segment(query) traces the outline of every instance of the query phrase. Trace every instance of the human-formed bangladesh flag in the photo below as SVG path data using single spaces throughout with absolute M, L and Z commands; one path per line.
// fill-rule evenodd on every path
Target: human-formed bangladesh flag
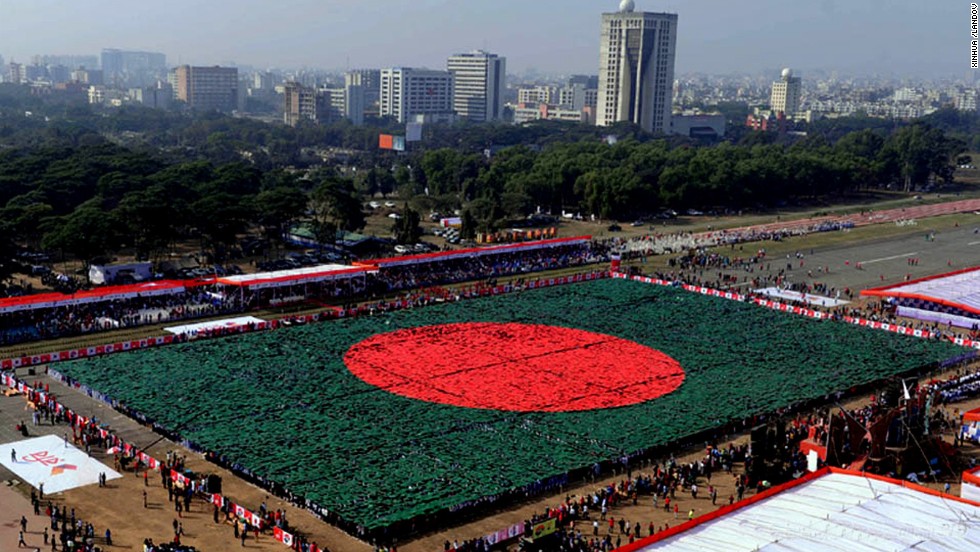
M 667 444 L 720 425 L 875 380 L 960 354 L 961 350 L 951 344 L 913 338 L 835 322 L 811 320 L 745 303 L 625 280 L 602 280 L 403 311 L 104 356 L 65 364 L 63 372 L 145 414 L 196 443 L 281 484 L 347 520 L 372 530 L 546 481 L 551 477 L 647 448 Z

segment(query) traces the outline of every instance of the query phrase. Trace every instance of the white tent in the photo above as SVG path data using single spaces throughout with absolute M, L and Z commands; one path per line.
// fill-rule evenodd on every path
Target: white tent
M 920 550 L 929 551 L 957 551 L 980 550 L 980 504 L 900 481 L 854 472 L 824 469 L 767 493 L 701 517 L 669 531 L 641 540 L 621 549 L 630 552 L 664 550 L 672 552 L 713 552 L 760 551 L 764 552 L 833 551 L 847 552 Z

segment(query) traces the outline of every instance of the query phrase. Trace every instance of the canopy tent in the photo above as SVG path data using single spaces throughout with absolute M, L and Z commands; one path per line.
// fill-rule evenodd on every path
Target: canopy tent
M 771 552 L 810 551 L 920 550 L 947 551 L 980 550 L 980 504 L 903 481 L 846 470 L 825 468 L 730 506 L 726 506 L 688 522 L 621 548 L 625 552 L 668 550 L 672 552 L 753 551 Z
M 54 293 L 47 293 L 15 297 L 11 297 L 0 299 L 0 313 L 6 313 L 27 310 L 34 310 L 69 306 L 82 304 L 103 302 L 140 297 L 177 294 L 183 292 L 189 287 L 204 285 L 211 282 L 206 280 L 198 281 L 162 280 L 129 285 L 101 287 L 89 290 L 82 290 L 72 294 Z
M 960 430 L 960 438 L 973 442 L 980 442 L 980 407 L 963 413 L 962 418 L 962 422 Z
M 978 466 L 962 472 L 961 483 L 960 497 L 969 500 L 980 501 L 980 466 Z
M 888 286 L 863 290 L 860 295 L 898 299 L 902 306 L 925 310 L 976 317 L 980 316 L 980 267 L 972 267 L 952 272 L 936 275 Z M 949 312 L 951 308 L 955 312 Z
M 402 256 L 372 260 L 355 263 L 361 266 L 371 266 L 379 268 L 384 268 L 407 265 L 446 261 L 481 256 L 530 251 L 570 245 L 576 245 L 588 243 L 592 236 L 580 236 L 499 245 L 487 247 L 462 249 L 449 251 L 443 251 L 425 254 Z
M 286 270 L 229 276 L 217 278 L 216 283 L 223 285 L 249 289 L 253 290 L 282 287 L 333 280 L 348 279 L 358 276 L 363 276 L 371 272 L 377 272 L 371 267 L 353 266 L 334 264 L 327 264 Z

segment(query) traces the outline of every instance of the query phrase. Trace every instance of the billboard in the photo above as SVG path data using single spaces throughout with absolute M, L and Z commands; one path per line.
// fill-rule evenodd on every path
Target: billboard
M 405 140 L 408 142 L 421 141 L 422 137 L 422 123 L 410 122 L 406 124 L 406 133 Z
M 379 149 L 386 149 L 390 150 L 393 149 L 393 144 L 394 138 L 392 135 L 384 134 L 379 134 Z
M 403 136 L 393 136 L 393 149 L 396 151 L 405 151 L 406 147 L 406 138 Z

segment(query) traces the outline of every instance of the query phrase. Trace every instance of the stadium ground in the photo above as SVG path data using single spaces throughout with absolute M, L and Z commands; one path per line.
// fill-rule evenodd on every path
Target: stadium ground
M 828 240 L 837 234 L 822 234 L 765 245 L 772 256 L 790 254 L 798 250 L 804 253 L 806 266 L 801 273 L 795 257 L 793 274 L 803 274 L 811 266 L 831 266 L 831 275 L 820 280 L 833 286 L 859 289 L 880 285 L 880 275 L 886 275 L 886 283 L 896 283 L 909 273 L 912 278 L 947 271 L 947 260 L 952 262 L 954 268 L 980 264 L 980 236 L 974 234 L 970 216 L 960 214 L 961 226 L 949 228 L 924 220 L 900 236 L 869 237 L 858 229 L 842 241 Z M 139 480 L 129 477 L 120 480 L 118 489 L 80 489 L 66 494 L 66 498 L 84 517 L 92 519 L 99 528 L 111 526 L 120 550 L 136 549 L 144 536 L 151 536 L 158 542 L 169 534 L 173 514 L 166 509 L 166 497 L 158 483 L 150 489 L 150 502 L 161 507 L 144 514 L 138 499 L 142 486 Z M 504 527 L 558 502 L 560 497 L 547 497 L 472 523 L 423 537 L 400 548 L 411 552 L 438 549 L 444 540 L 471 538 Z M 96 413 L 105 419 L 127 439 L 138 444 L 153 442 L 159 437 L 128 419 L 71 390 L 63 390 L 61 395 L 82 412 Z M 204 550 L 225 550 L 232 543 L 230 526 L 211 527 L 210 515 L 193 512 L 184 520 L 188 535 L 186 540 Z M 295 509 L 289 508 L 293 522 L 335 551 L 367 551 L 369 547 Z M 22 398 L 0 397 L 0 441 L 12 441 L 13 425 L 27 416 Z M 264 492 L 225 473 L 224 480 L 229 494 L 246 504 L 256 504 L 264 498 Z M 267 536 L 263 542 L 247 541 L 246 548 L 286 550 Z M 644 512 L 655 515 L 650 507 L 641 504 L 635 515 L 628 509 L 627 519 L 643 521 Z M 163 440 L 149 450 L 159 457 L 176 445 Z M 190 464 L 205 471 L 220 471 L 189 453 Z M 918 266 L 909 268 L 904 258 L 913 253 L 922 260 Z M 0 529 L 0 549 L 14 543 Z M 936 227 L 936 241 L 925 241 L 926 231 Z M 673 523 L 671 515 L 653 519 L 658 524 Z M 5 499 L 10 489 L 5 488 L 0 491 L 0 503 L 12 504 Z M 594 488 L 592 484 L 567 491 L 573 493 Z M 9 525 L 11 516 L 6 511 L 0 525 Z M 658 258 L 647 262 L 651 269 L 665 259 Z M 864 270 L 859 271 L 852 265 L 857 261 L 863 262 Z M 743 253 L 751 252 L 755 244 L 745 244 Z M 719 496 L 726 496 L 721 481 Z M 276 500 L 269 500 L 270 507 L 278 507 Z M 591 534 L 591 528 L 582 527 L 584 534 Z M 3 472 L 4 480 L 9 479 L 11 474 Z
M 764 248 L 772 268 L 769 273 L 774 274 L 791 263 L 792 269 L 787 272 L 789 281 L 795 283 L 818 281 L 839 289 L 859 290 L 903 281 L 907 275 L 913 279 L 966 267 L 980 265 L 980 233 L 975 233 L 976 225 L 980 225 L 980 215 L 957 216 L 965 221 L 958 226 L 924 221 L 897 236 L 875 236 L 870 232 L 874 227 L 793 238 L 780 242 L 761 242 L 711 249 L 719 254 L 746 257 Z M 636 262 L 630 264 L 646 271 L 668 270 L 665 257 L 650 257 L 646 263 Z M 750 280 L 761 273 L 749 273 L 743 270 L 732 270 L 725 273 L 738 275 L 740 283 L 745 276 Z M 704 278 L 711 280 L 716 279 L 717 270 L 706 269 Z M 909 266 L 907 260 L 910 256 L 919 259 L 919 265 Z M 803 253 L 803 267 L 795 256 L 796 252 Z M 820 272 L 817 267 L 829 267 L 829 274 Z M 859 240 L 855 243 L 847 239 L 850 235 Z M 931 233 L 936 237 L 932 240 L 926 239 Z M 975 225 L 964 224 L 975 219 Z

